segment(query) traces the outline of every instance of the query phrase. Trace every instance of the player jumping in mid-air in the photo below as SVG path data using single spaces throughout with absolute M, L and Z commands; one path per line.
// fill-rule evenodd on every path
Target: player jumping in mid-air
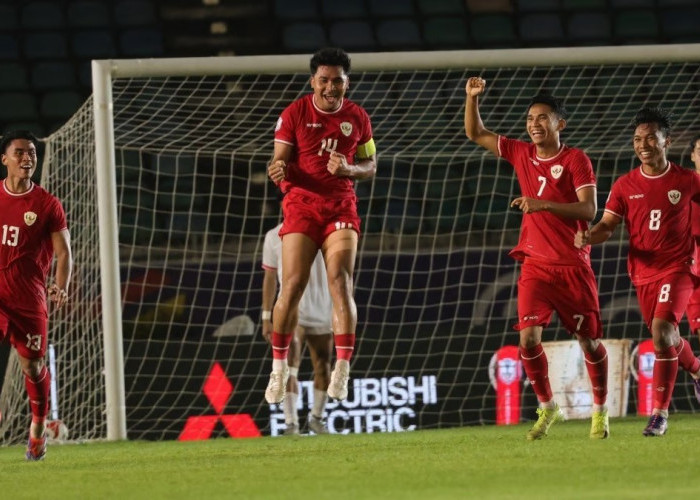
M 355 344 L 357 313 L 353 293 L 353 275 L 360 228 L 354 184 L 355 180 L 371 178 L 376 172 L 376 152 L 369 116 L 362 107 L 345 98 L 349 85 L 350 58 L 342 49 L 326 48 L 315 53 L 310 61 L 312 93 L 295 101 L 282 112 L 275 129 L 274 156 L 268 167 L 268 177 L 279 186 L 285 195 L 282 204 L 284 219 L 281 231 L 283 275 L 280 294 L 272 312 L 273 326 L 271 340 L 273 355 L 272 371 L 265 396 L 268 403 L 280 403 L 284 400 L 286 382 L 289 375 L 287 354 L 297 323 L 299 302 L 306 287 L 314 258 L 320 248 L 324 259 L 328 283 L 333 305 L 333 332 L 337 359 L 327 391 L 329 397 L 340 400 L 347 399 L 350 362 Z
M 539 402 L 538 419 L 527 435 L 527 439 L 534 440 L 544 437 L 555 422 L 565 419 L 563 412 L 554 400 L 548 376 L 548 361 L 541 343 L 543 328 L 549 324 L 552 312 L 556 311 L 567 331 L 576 337 L 583 351 L 592 387 L 594 401 L 590 437 L 598 440 L 609 436 L 609 422 L 606 404 L 608 363 L 607 352 L 601 339 L 603 335 L 596 281 L 590 265 L 589 250 L 574 248 L 573 239 L 577 231 L 587 228 L 596 213 L 596 183 L 590 159 L 581 150 L 569 147 L 560 142 L 560 133 L 566 126 L 566 113 L 560 102 L 551 95 L 541 94 L 532 99 L 527 110 L 526 127 L 531 143 L 500 136 L 484 127 L 479 111 L 478 98 L 485 91 L 486 81 L 479 77 L 470 77 L 466 85 L 465 131 L 468 138 L 512 164 L 518 179 L 522 195 L 510 204 L 523 212 L 520 242 L 509 254 L 522 263 L 518 286 L 518 322 L 515 327 L 520 333 L 519 349 L 525 371 Z
M 286 395 L 283 401 L 286 427 L 284 434 L 289 435 L 299 434 L 297 406 L 299 393 L 297 375 L 300 364 L 302 342 L 308 346 L 313 366 L 314 378 L 313 410 L 307 415 L 307 427 L 316 434 L 327 434 L 328 430 L 324 418 L 325 408 L 328 400 L 327 391 L 330 378 L 333 341 L 331 319 L 332 303 L 328 289 L 324 262 L 321 254 L 317 253 L 312 266 L 308 284 L 300 301 L 298 323 L 295 334 L 289 349 L 288 362 L 290 373 L 286 389 Z M 272 332 L 271 310 L 276 298 L 277 285 L 282 279 L 282 261 L 281 250 L 282 242 L 279 236 L 280 224 L 266 233 L 263 248 L 262 266 L 265 272 L 262 290 L 262 335 L 269 343 Z
M 68 300 L 67 292 L 72 270 L 70 239 L 64 210 L 59 200 L 31 180 L 37 165 L 37 140 L 29 131 L 12 131 L 5 134 L 0 141 L 1 162 L 8 170 L 0 188 L 0 225 L 2 229 L 0 244 L 0 339 L 7 338 L 16 350 L 23 373 L 32 416 L 25 459 L 33 461 L 43 459 L 46 452 L 45 425 L 49 402 L 50 374 L 44 361 L 47 344 L 47 294 L 57 307 L 62 307 Z M 54 254 L 57 258 L 54 281 L 47 289 L 46 282 Z
M 679 365 L 695 379 L 700 378 L 700 361 L 693 355 L 690 344 L 679 334 L 678 326 L 698 279 L 694 259 L 696 248 L 691 232 L 691 206 L 700 200 L 700 176 L 667 160 L 666 151 L 670 143 L 671 122 L 669 113 L 659 108 L 643 108 L 637 113 L 633 122 L 633 147 L 641 165 L 614 181 L 602 219 L 589 231 L 580 231 L 575 238 L 575 244 L 579 249 L 608 240 L 623 219 L 629 235 L 628 273 L 635 287 L 642 315 L 652 336 L 655 353 L 652 382 L 654 402 L 651 418 L 643 432 L 644 436 L 662 436 L 667 430 L 668 411 Z

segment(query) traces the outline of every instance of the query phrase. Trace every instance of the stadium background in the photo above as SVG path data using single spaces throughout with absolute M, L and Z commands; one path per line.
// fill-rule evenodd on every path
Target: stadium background
M 309 53 L 326 44 L 340 45 L 350 52 L 386 51 L 680 43 L 700 41 L 700 11 L 695 2 L 679 0 L 534 0 L 517 2 L 499 1 L 424 0 L 288 1 L 181 1 L 155 2 L 134 0 L 115 2 L 84 1 L 0 2 L 0 123 L 3 127 L 28 127 L 42 137 L 59 128 L 91 93 L 89 61 L 96 58 L 126 58 Z M 474 346 L 444 346 L 447 352 L 494 350 L 498 345 Z M 496 262 L 503 266 L 503 254 L 486 253 L 485 268 Z M 466 312 L 435 308 L 431 314 L 467 316 Z M 408 297 L 402 303 L 424 305 L 426 296 Z M 371 309 L 367 314 L 382 323 L 385 312 Z M 382 227 L 383 221 L 367 220 L 369 230 Z M 449 284 L 450 276 L 436 275 L 432 279 Z M 358 304 L 368 303 L 371 298 L 358 293 Z M 380 267 L 400 266 L 400 262 L 382 262 Z M 370 290 L 373 283 L 358 283 L 361 289 Z M 504 330 L 509 326 L 492 324 L 488 328 Z M 360 263 L 360 267 L 375 268 L 377 263 Z M 422 347 L 403 345 L 402 352 Z M 450 257 L 469 261 L 467 250 L 462 256 Z M 201 353 L 215 358 L 226 353 Z M 470 283 L 472 277 L 465 275 L 457 277 Z M 139 421 L 138 413 L 130 415 L 134 422 Z M 188 279 L 185 272 L 174 280 Z M 485 379 L 485 372 L 471 376 Z M 458 401 L 459 388 L 451 395 Z M 490 207 L 471 207 L 478 212 Z M 481 282 L 493 278 L 483 274 Z M 452 261 L 445 268 L 460 264 Z M 130 320 L 125 309 L 125 324 Z M 168 403 L 158 398 L 162 407 Z

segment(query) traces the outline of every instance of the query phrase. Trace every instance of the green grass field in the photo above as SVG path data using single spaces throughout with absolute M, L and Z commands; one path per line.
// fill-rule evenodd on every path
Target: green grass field
M 640 435 L 647 419 L 633 418 L 611 420 L 611 439 L 600 441 L 588 439 L 588 421 L 572 421 L 555 425 L 546 439 L 532 443 L 524 440 L 528 425 L 473 427 L 394 434 L 267 438 L 240 440 L 224 439 L 193 442 L 125 442 L 51 446 L 44 462 L 26 463 L 22 446 L 0 448 L 0 498 L 14 499 L 247 499 L 251 498 L 346 499 L 520 499 L 535 498 L 610 499 L 697 498 L 700 493 L 700 476 L 696 463 L 700 442 L 700 417 L 692 415 L 671 415 L 669 433 L 662 438 L 646 438 Z

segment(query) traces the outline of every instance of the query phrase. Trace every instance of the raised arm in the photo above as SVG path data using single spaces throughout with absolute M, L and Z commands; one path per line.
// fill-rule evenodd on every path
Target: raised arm
M 478 96 L 484 93 L 486 84 L 485 80 L 479 77 L 470 77 L 467 82 L 466 87 L 466 100 L 464 118 L 465 131 L 468 138 L 498 156 L 498 135 L 485 128 L 479 112 L 478 101 Z
M 587 245 L 591 245 L 601 243 L 608 240 L 613 234 L 617 226 L 622 221 L 619 217 L 609 212 L 604 212 L 603 216 L 600 221 L 589 230 L 584 231 L 580 231 L 575 235 L 574 244 L 577 248 L 581 248 Z

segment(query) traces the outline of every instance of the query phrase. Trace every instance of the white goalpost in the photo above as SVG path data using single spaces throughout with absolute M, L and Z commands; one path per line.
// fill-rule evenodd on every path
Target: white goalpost
M 262 242 L 265 234 L 280 218 L 276 187 L 266 179 L 265 167 L 271 155 L 275 121 L 285 106 L 308 91 L 308 55 L 258 56 L 92 61 L 93 96 L 62 128 L 47 138 L 41 183 L 64 202 L 73 239 L 76 275 L 68 311 L 50 316 L 50 341 L 55 345 L 60 397 L 57 408 L 73 439 L 195 439 L 217 436 L 237 437 L 280 433 L 281 408 L 265 404 L 263 394 L 270 368 L 269 350 L 259 333 Z M 673 110 L 675 121 L 670 158 L 689 167 L 689 139 L 700 130 L 700 44 L 681 45 L 352 54 L 349 97 L 366 108 L 372 119 L 379 161 L 376 179 L 356 184 L 363 225 L 355 278 L 359 338 L 348 402 L 329 405 L 327 416 L 332 433 L 394 431 L 496 422 L 497 395 L 489 377 L 499 347 L 518 344 L 513 330 L 517 268 L 507 253 L 517 240 L 521 215 L 508 206 L 519 190 L 510 167 L 466 140 L 463 128 L 464 85 L 468 76 L 481 75 L 488 81 L 480 112 L 488 129 L 513 137 L 526 137 L 524 111 L 530 97 L 545 89 L 564 99 L 571 116 L 562 141 L 587 151 L 597 174 L 599 214 L 613 180 L 635 166 L 629 123 L 638 108 L 657 104 Z M 637 343 L 648 338 L 626 271 L 626 239 L 623 232 L 593 252 L 606 337 Z M 18 366 L 11 357 L 0 399 L 3 444 L 26 440 L 28 407 Z M 673 405 L 675 411 L 698 411 L 691 383 L 679 374 Z M 302 424 L 310 406 L 310 361 L 302 359 L 300 415 Z M 531 418 L 536 404 L 530 390 L 523 388 L 519 420 Z M 543 335 L 548 342 L 569 340 L 556 318 Z M 635 388 L 630 388 L 628 410 L 637 411 Z M 627 371 L 629 359 L 617 369 Z

